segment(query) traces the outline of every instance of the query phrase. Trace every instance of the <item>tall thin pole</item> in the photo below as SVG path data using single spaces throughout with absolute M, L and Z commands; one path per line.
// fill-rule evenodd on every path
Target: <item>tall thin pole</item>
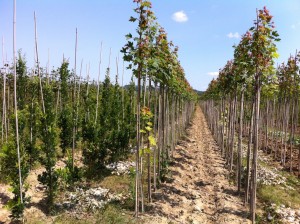
M 3 143 L 4 135 L 4 131 L 3 133 L 4 127 L 5 118 L 4 120 L 5 110 L 5 89 L 3 86 L 3 98 L 2 113 L 3 111 L 2 116 L 2 123 L 1 127 L 2 125 L 1 131 L 2 136 L 1 138 Z M 2 35 L 2 56 L 3 72 L 3 84 L 5 81 L 4 77 L 5 75 L 5 71 L 6 73 L 4 63 L 4 38 Z
M 116 74 L 116 78 L 115 82 L 117 82 L 114 84 L 117 84 L 119 76 L 119 59 L 120 58 L 116 57 L 116 71 L 117 69 Z
M 77 69 L 76 71 L 77 59 L 77 43 L 78 37 L 77 28 L 76 28 L 75 45 L 75 54 L 74 71 L 74 83 L 73 100 L 73 124 L 72 147 L 72 168 L 74 171 L 74 157 L 75 147 L 76 139 L 75 141 L 76 135 L 76 101 L 76 75 Z
M 256 90 L 255 97 L 255 120 L 253 128 L 254 130 L 254 140 L 253 149 L 252 170 L 252 180 L 251 184 L 252 188 L 251 196 L 250 213 L 251 220 L 253 224 L 257 221 L 255 220 L 256 210 L 256 206 L 257 176 L 257 163 L 259 138 L 259 130 L 260 100 L 260 72 L 258 62 L 256 62 L 255 75 L 256 82 L 255 87 L 255 92 Z M 256 25 L 256 32 L 259 32 L 259 17 L 257 9 L 256 12 L 257 16 Z M 258 46 L 257 46 L 257 52 L 258 50 Z
M 4 53 L 4 36 L 2 36 L 2 60 L 3 68 L 5 64 Z
M 13 21 L 13 55 L 14 73 L 14 103 L 15 105 L 14 110 L 15 114 L 16 130 L 16 140 L 17 148 L 18 164 L 19 182 L 20 197 L 20 201 L 23 205 L 23 201 L 22 190 L 23 192 L 22 185 L 21 165 L 20 152 L 19 137 L 18 122 L 17 103 L 17 94 L 16 83 L 17 79 L 16 70 L 16 0 L 14 0 L 14 4 Z
M 3 72 L 3 103 L 2 107 L 3 111 L 2 122 L 2 141 L 3 143 L 4 135 L 4 128 L 5 130 L 5 139 L 7 143 L 7 127 L 6 110 L 7 112 L 6 105 L 6 79 L 7 65 L 5 64 L 4 53 L 4 37 L 2 37 L 2 54 Z
M 77 128 L 78 122 L 78 112 L 80 100 L 80 96 L 81 82 L 82 72 L 83 60 L 81 60 L 80 73 L 78 83 L 79 83 L 78 86 L 77 96 L 76 111 L 76 119 L 75 117 L 76 121 L 75 119 L 76 129 L 76 133 L 78 130 L 78 126 Z
M 50 52 L 49 51 L 50 51 L 48 47 L 48 55 L 47 67 L 47 71 L 46 76 L 47 74 L 46 80 L 47 78 L 47 84 L 49 84 L 50 69 Z
M 110 70 L 110 66 L 111 54 L 111 49 L 110 47 L 109 60 L 108 67 Z
M 125 107 L 124 98 L 124 82 L 123 84 L 124 78 L 124 69 L 125 71 L 124 66 L 124 61 L 123 59 L 122 72 L 122 112 L 123 110 L 122 115 L 123 120 L 124 122 L 125 112 L 124 113 L 125 108 L 123 107 Z
M 34 19 L 35 35 L 35 47 L 36 57 L 37 71 L 39 79 L 40 88 L 40 92 L 41 96 L 42 104 L 43 113 L 45 114 L 45 109 L 43 93 L 42 82 L 40 72 L 39 60 L 38 53 L 38 47 L 37 32 L 36 17 L 35 10 L 34 13 Z
M 101 67 L 102 55 L 102 43 L 101 41 L 100 52 L 100 57 L 99 62 L 98 73 L 97 88 L 97 94 L 96 109 L 95 120 L 95 124 L 96 126 L 98 115 L 98 110 L 99 102 L 99 98 L 100 82 Z

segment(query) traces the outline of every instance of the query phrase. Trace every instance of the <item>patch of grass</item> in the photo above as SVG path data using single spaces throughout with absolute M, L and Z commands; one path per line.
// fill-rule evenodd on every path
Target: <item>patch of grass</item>
M 96 223 L 118 224 L 136 224 L 141 223 L 133 217 L 133 214 L 129 213 L 127 212 L 129 211 L 122 210 L 122 209 L 119 205 L 113 204 L 108 204 L 103 210 L 96 215 Z
M 59 216 L 59 217 L 55 219 L 54 223 L 57 224 L 90 224 L 95 223 L 91 220 L 93 219 L 79 220 L 73 217 L 67 216 L 69 215 L 63 214 L 65 215 Z
M 134 210 L 134 206 L 135 204 L 133 195 L 134 179 L 128 175 L 121 175 L 119 176 L 114 175 L 104 178 L 103 180 L 100 184 L 101 187 L 105 188 L 110 189 L 110 191 L 116 194 L 120 194 L 121 193 L 124 195 L 131 195 L 120 204 L 118 205 L 122 206 L 122 208 L 130 211 Z
M 100 186 L 104 188 L 110 189 L 111 192 L 118 193 L 128 193 L 130 189 L 130 177 L 127 175 L 122 175 L 118 176 L 116 175 L 113 175 L 105 177 L 102 181 L 101 180 Z
M 262 201 L 270 203 L 274 203 L 278 205 L 281 204 L 294 208 L 300 208 L 300 183 L 297 177 L 287 172 L 283 171 L 277 173 L 285 177 L 286 177 L 286 185 L 291 187 L 294 189 L 289 189 L 285 186 L 281 185 L 274 185 L 276 186 L 270 185 L 271 186 L 262 185 L 258 186 L 258 196 Z M 264 161 L 259 161 L 259 165 L 260 165 L 267 168 L 273 168 L 269 164 Z
M 43 224 L 46 222 L 38 220 L 28 219 L 30 220 L 26 220 L 25 223 L 32 224 Z M 22 221 L 18 222 L 14 222 L 16 223 L 12 222 L 10 223 L 12 224 L 20 224 L 21 222 Z
M 119 175 L 121 176 L 114 175 L 108 176 L 103 179 L 99 184 L 101 187 L 109 189 L 113 193 L 118 194 L 122 193 L 124 195 L 131 195 L 119 206 L 122 206 L 122 208 L 130 211 L 134 210 L 134 204 L 135 206 L 134 197 L 134 185 L 135 177 L 133 173 L 133 172 L 129 175 Z
M 278 205 L 283 204 L 290 207 L 295 208 L 300 208 L 300 193 L 296 190 L 290 190 L 278 185 L 277 186 L 269 185 L 271 186 L 261 185 L 258 189 L 258 197 L 263 201 L 269 203 L 274 203 Z
M 113 203 L 107 204 L 104 208 L 97 212 L 93 214 L 91 214 L 83 220 L 80 220 L 65 213 L 61 216 L 57 217 L 53 223 L 58 224 L 92 224 L 96 223 L 115 224 L 138 224 L 143 223 L 133 217 L 133 213 L 123 209 L 122 208 L 121 206 Z M 37 222 L 34 223 L 38 224 Z
M 294 175 L 285 171 L 281 171 L 280 174 L 288 179 L 286 181 L 288 185 L 294 187 L 295 189 L 299 189 L 300 192 L 300 180 Z

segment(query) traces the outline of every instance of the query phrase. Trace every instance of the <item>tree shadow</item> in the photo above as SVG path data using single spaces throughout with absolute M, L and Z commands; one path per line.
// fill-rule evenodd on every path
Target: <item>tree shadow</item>
M 199 187 L 204 187 L 208 185 L 212 185 L 209 183 L 208 183 L 201 181 L 195 181 L 194 184 Z
M 164 211 L 161 206 L 159 206 L 156 204 L 147 204 L 146 206 L 145 204 L 145 209 L 148 214 L 157 216 L 165 217 L 171 220 L 176 220 L 174 219 L 178 218 L 178 215 L 172 214 L 168 212 L 164 212 Z M 152 198 L 156 201 L 154 202 L 159 202 L 168 203 L 172 208 L 179 207 L 182 203 L 181 201 L 177 201 L 169 197 L 167 194 L 159 192 L 155 192 L 154 194 L 153 192 Z
M 188 163 L 188 159 L 187 159 L 184 157 L 177 157 L 175 158 L 174 159 L 174 163 L 176 161 L 177 162 L 176 165 L 184 163 Z
M 238 191 L 233 189 L 229 189 L 225 188 L 227 189 L 223 189 L 223 192 L 226 194 L 233 196 L 239 196 L 240 195 Z
M 45 197 L 38 202 L 29 202 L 29 204 L 25 207 L 34 207 L 40 210 L 45 214 L 50 214 L 51 211 L 50 210 L 47 198 Z
M 250 217 L 249 216 L 248 212 L 244 211 L 234 210 L 231 208 L 225 207 L 221 209 L 219 209 L 215 212 L 221 214 L 232 214 L 246 219 L 246 218 Z
M 162 189 L 166 195 L 176 195 L 187 198 L 187 199 L 192 200 L 196 199 L 195 195 L 192 194 L 187 191 L 183 191 L 173 186 L 169 186 L 165 185 L 162 188 Z M 171 202 L 170 200 L 169 202 Z
M 182 164 L 183 161 L 185 161 L 185 159 L 181 157 L 177 158 L 174 158 L 174 159 L 171 165 L 170 163 L 170 165 L 175 167 L 179 167 L 183 170 L 185 170 L 185 168 Z
M 4 193 L 0 193 L 0 200 L 2 204 L 6 204 L 11 198 L 6 194 Z
M 25 207 L 31 208 L 29 207 L 34 207 L 38 209 L 46 215 L 57 215 L 67 211 L 72 211 L 76 206 L 76 204 L 72 202 L 67 202 L 66 204 L 62 203 L 56 203 L 56 202 L 50 207 L 48 199 L 45 195 L 40 201 L 36 202 L 29 202 L 27 206 Z
M 110 170 L 105 167 L 100 167 L 102 168 L 94 169 L 86 169 L 84 170 L 85 174 L 84 175 L 88 180 L 101 181 L 106 177 L 112 175 Z
M 182 151 L 177 152 L 184 158 L 188 160 L 194 159 L 194 158 L 188 155 Z
M 179 218 L 175 216 L 177 215 L 175 215 L 162 211 L 164 210 L 162 209 L 161 206 L 154 205 L 150 204 L 146 205 L 145 206 L 145 211 L 149 214 L 155 216 L 165 217 L 171 220 L 176 220 L 174 219 Z

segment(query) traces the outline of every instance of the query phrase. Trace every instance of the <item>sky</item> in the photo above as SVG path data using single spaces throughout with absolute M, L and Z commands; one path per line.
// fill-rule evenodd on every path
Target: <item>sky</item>
M 217 77 L 218 70 L 224 66 L 227 60 L 233 59 L 233 45 L 239 43 L 241 35 L 245 33 L 253 24 L 256 14 L 256 9 L 260 9 L 266 6 L 274 17 L 275 26 L 280 36 L 281 40 L 277 45 L 280 56 L 277 62 L 280 63 L 286 61 L 290 54 L 295 54 L 296 50 L 300 50 L 300 0 L 163 0 L 153 0 L 152 3 L 154 12 L 160 25 L 165 28 L 169 39 L 179 46 L 179 59 L 185 71 L 187 79 L 193 88 L 204 91 L 212 79 Z M 50 68 L 57 68 L 61 63 L 64 57 L 70 61 L 70 69 L 74 68 L 75 56 L 75 31 L 77 27 L 78 33 L 77 73 L 79 74 L 82 61 L 82 76 L 85 77 L 89 66 L 91 78 L 97 80 L 100 56 L 100 47 L 102 41 L 102 57 L 100 69 L 100 79 L 103 80 L 106 69 L 109 63 L 109 57 L 111 48 L 111 75 L 116 75 L 116 62 L 119 57 L 118 67 L 120 76 L 122 72 L 122 55 L 119 50 L 126 44 L 125 34 L 134 33 L 136 24 L 128 21 L 130 17 L 135 15 L 132 9 L 137 5 L 131 0 L 17 0 L 16 44 L 25 56 L 29 67 L 34 66 L 34 10 L 37 18 L 38 45 L 40 65 L 46 67 L 49 59 Z M 12 40 L 13 10 L 13 0 L 0 0 L 0 36 L 4 41 L 0 64 L 2 67 L 2 60 L 12 62 L 13 48 Z M 124 84 L 128 83 L 131 77 L 131 70 L 124 70 Z

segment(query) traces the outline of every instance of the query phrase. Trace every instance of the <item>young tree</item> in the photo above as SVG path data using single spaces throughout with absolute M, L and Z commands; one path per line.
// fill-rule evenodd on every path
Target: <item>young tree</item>
M 273 59 L 277 57 L 275 41 L 279 41 L 277 32 L 274 30 L 274 26 L 272 21 L 272 17 L 266 7 L 263 8 L 265 9 L 257 11 L 257 18 L 255 22 L 255 26 L 250 29 L 252 32 L 253 40 L 251 48 L 253 60 L 253 65 L 255 69 L 255 109 L 254 132 L 254 146 L 253 150 L 252 171 L 251 181 L 252 185 L 251 200 L 251 219 L 254 224 L 255 222 L 256 201 L 257 179 L 257 155 L 259 138 L 259 134 L 260 104 L 260 97 L 262 82 L 265 82 L 264 77 L 268 74 L 273 72 Z
M 69 94 L 69 90 L 70 86 L 68 80 L 69 82 L 70 76 L 71 78 L 70 72 L 68 69 L 69 63 L 66 61 L 64 61 L 59 69 L 60 81 L 61 105 L 59 120 L 58 124 L 61 130 L 60 134 L 61 144 L 60 144 L 62 151 L 63 155 L 65 155 L 67 151 L 67 149 L 71 147 L 72 145 L 72 136 L 73 132 L 72 127 L 73 124 L 72 119 L 72 106 L 70 100 Z

